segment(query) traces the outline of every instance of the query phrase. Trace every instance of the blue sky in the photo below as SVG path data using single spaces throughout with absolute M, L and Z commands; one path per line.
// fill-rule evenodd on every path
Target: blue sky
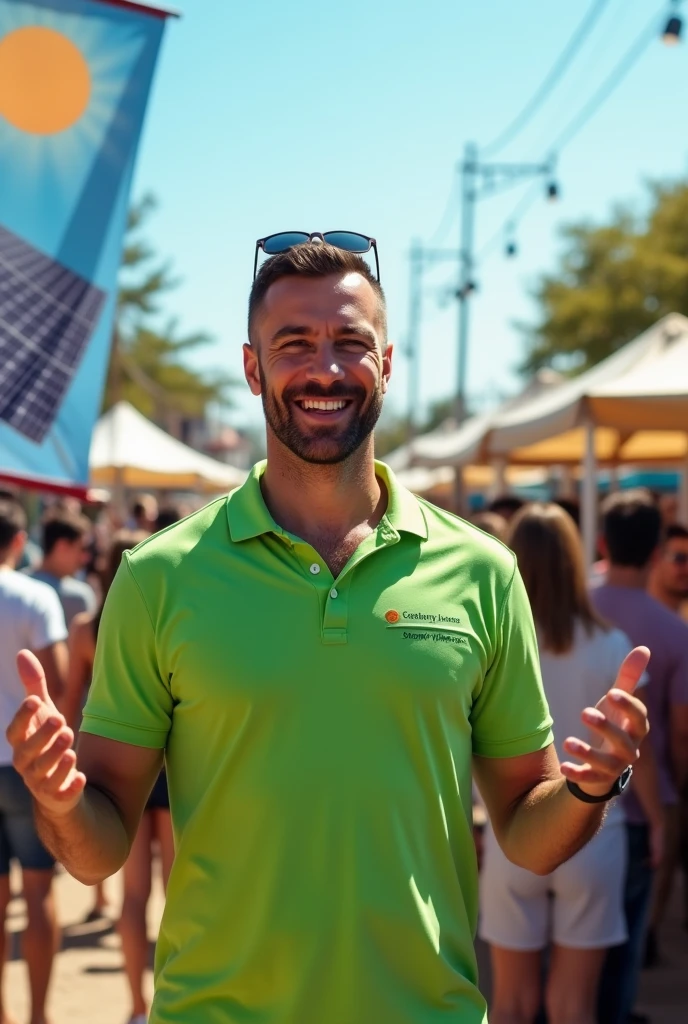
M 377 237 L 397 359 L 390 402 L 401 413 L 405 410 L 406 364 L 401 355 L 407 326 L 409 245 L 413 237 L 457 247 L 459 228 L 457 199 L 444 236 L 435 234 L 446 207 L 456 164 L 468 139 L 485 145 L 511 121 L 542 80 L 593 1 L 509 0 L 349 0 L 345 5 L 303 0 L 236 3 L 232 0 L 182 0 L 182 18 L 168 24 L 140 150 L 132 194 L 154 191 L 161 203 L 148 232 L 158 251 L 171 257 L 183 283 L 169 298 L 169 311 L 179 315 L 183 328 L 209 330 L 218 341 L 195 359 L 198 366 L 222 366 L 239 375 L 255 238 L 282 229 L 352 229 Z M 505 260 L 498 245 L 478 270 L 479 291 L 473 303 L 468 388 L 482 400 L 519 386 L 513 371 L 523 352 L 515 322 L 536 316 L 527 292 L 539 272 L 553 268 L 558 248 L 557 227 L 573 220 L 603 218 L 617 201 L 642 201 L 644 179 L 680 176 L 688 171 L 688 131 L 685 113 L 688 47 L 665 48 L 658 40 L 650 44 L 620 87 L 557 160 L 562 202 L 537 201 L 518 228 L 519 259 Z M 655 14 L 659 27 L 669 11 L 669 0 L 608 0 L 597 26 L 569 72 L 528 127 L 498 157 L 505 160 L 540 161 L 558 132 L 590 97 Z M 421 384 L 424 403 L 452 392 L 456 373 L 456 306 L 441 299 L 452 279 L 452 266 L 443 266 L 426 277 Z M 477 207 L 477 249 L 496 234 L 529 183 Z M 232 421 L 238 425 L 260 422 L 260 405 L 241 387 Z

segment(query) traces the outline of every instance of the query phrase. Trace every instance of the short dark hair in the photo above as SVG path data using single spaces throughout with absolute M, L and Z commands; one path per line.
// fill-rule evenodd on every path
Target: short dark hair
M 183 514 L 179 506 L 170 504 L 160 508 L 154 527 L 155 532 L 162 530 L 178 522 L 183 518 Z
M 674 523 L 665 528 L 664 539 L 666 542 L 674 539 L 688 540 L 688 528 L 678 523 Z
M 366 262 L 359 254 L 349 252 L 325 243 L 305 242 L 268 258 L 261 266 L 251 288 L 248 311 L 248 333 L 251 340 L 253 323 L 269 289 L 276 281 L 286 277 L 320 278 L 342 273 L 358 273 L 370 284 L 377 296 L 384 343 L 387 335 L 386 299 L 382 287 Z
M 25 510 L 17 499 L 11 496 L 2 496 L 0 500 L 0 552 L 6 551 L 16 536 L 27 528 L 27 518 Z
M 504 493 L 493 499 L 487 506 L 487 511 L 500 515 L 507 518 L 516 514 L 526 503 L 523 499 L 513 494 Z
M 603 533 L 611 564 L 626 567 L 645 568 L 661 539 L 662 527 L 661 515 L 649 492 L 641 488 L 613 493 L 604 500 L 602 508 Z
M 78 513 L 67 510 L 51 511 L 42 523 L 42 543 L 44 555 L 49 555 L 59 540 L 66 540 L 73 543 L 86 535 L 91 529 L 90 521 L 84 516 Z

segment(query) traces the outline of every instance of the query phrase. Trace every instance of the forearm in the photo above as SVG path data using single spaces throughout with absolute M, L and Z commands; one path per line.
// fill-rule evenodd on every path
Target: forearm
M 79 802 L 73 810 L 64 815 L 52 815 L 35 802 L 35 820 L 40 837 L 46 847 L 73 877 L 85 884 L 95 884 L 115 873 L 124 863 L 129 853 L 130 843 L 126 828 L 114 803 L 105 793 L 91 785 L 87 785 Z
M 565 779 L 542 781 L 518 801 L 498 838 L 504 852 L 512 862 L 532 872 L 542 875 L 548 874 L 582 848 L 597 832 L 603 820 L 606 804 L 588 804 L 575 798 L 568 790 Z

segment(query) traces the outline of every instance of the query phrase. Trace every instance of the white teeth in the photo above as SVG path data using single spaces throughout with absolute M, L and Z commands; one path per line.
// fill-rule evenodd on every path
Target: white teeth
M 321 411 L 334 411 L 344 408 L 346 403 L 343 401 L 329 401 L 305 400 L 301 403 L 303 408 L 307 410 L 311 409 Z

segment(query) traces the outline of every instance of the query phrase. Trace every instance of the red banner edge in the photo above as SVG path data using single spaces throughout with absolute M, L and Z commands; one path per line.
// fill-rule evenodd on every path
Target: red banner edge
M 182 13 L 175 9 L 166 8 L 158 6 L 150 6 L 144 2 L 137 2 L 137 0 L 97 0 L 97 2 L 105 3 L 114 6 L 132 10 L 163 18 L 169 17 L 180 18 Z
M 3 482 L 12 484 L 32 490 L 38 490 L 50 493 L 75 497 L 82 501 L 89 501 L 89 486 L 72 482 L 61 482 L 55 479 L 33 476 L 26 474 L 5 471 L 0 468 L 0 484 Z

